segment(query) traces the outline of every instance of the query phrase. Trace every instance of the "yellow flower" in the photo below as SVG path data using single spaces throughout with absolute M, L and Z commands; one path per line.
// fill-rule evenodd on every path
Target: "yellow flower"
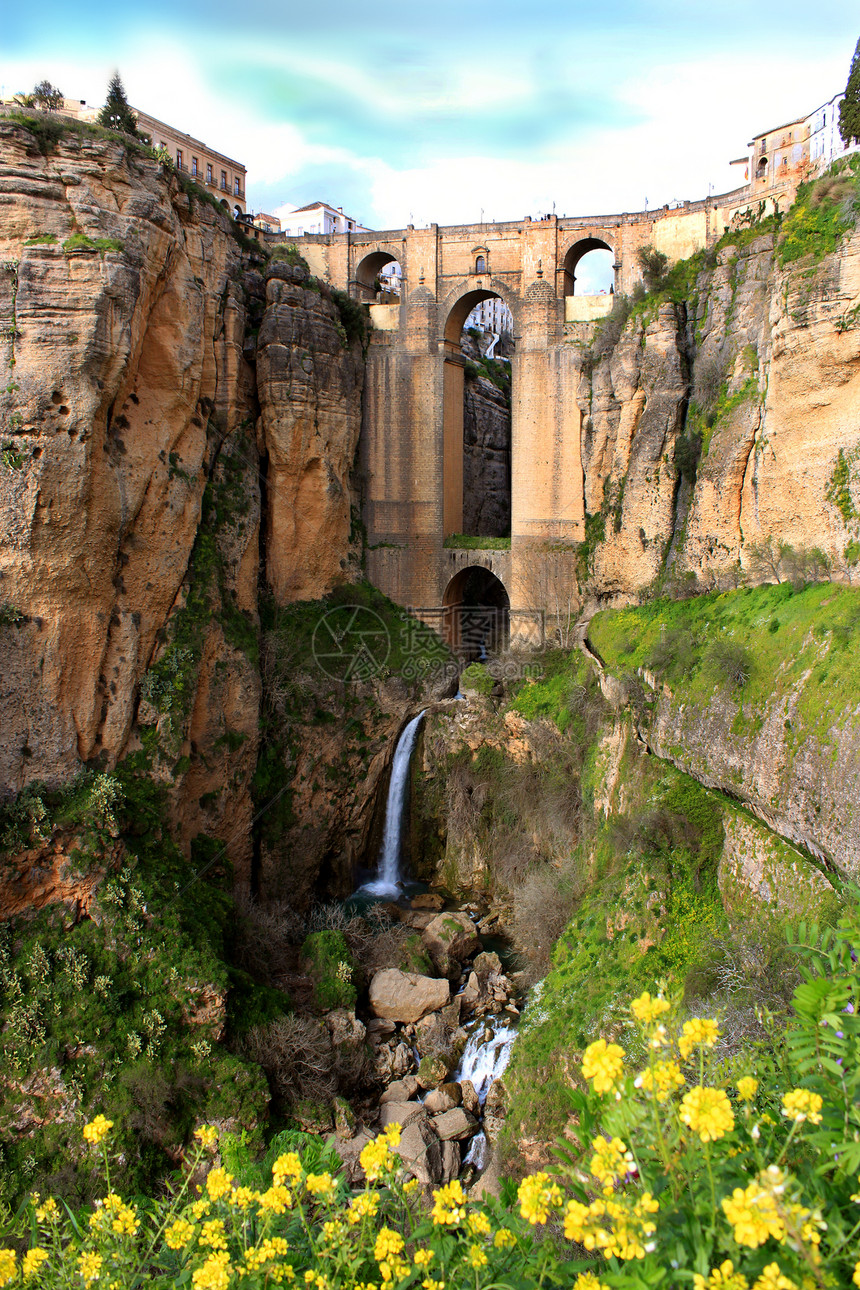
M 218 1134 L 217 1129 L 213 1126 L 202 1126 L 195 1130 L 194 1136 L 196 1137 L 204 1148 L 208 1148 L 212 1146 L 217 1142 Z
M 738 1080 L 736 1086 L 739 1096 L 743 1102 L 751 1102 L 754 1098 L 758 1089 L 759 1081 L 753 1077 L 747 1076 Z
M 192 1281 L 195 1290 L 227 1290 L 232 1271 L 229 1259 L 229 1255 L 226 1250 L 220 1250 L 212 1253 L 199 1268 L 193 1272 Z
M 403 1237 L 398 1233 L 387 1227 L 382 1227 L 378 1233 L 374 1248 L 374 1256 L 377 1262 L 381 1262 L 401 1253 L 404 1247 Z
M 355 1225 L 364 1217 L 374 1217 L 378 1211 L 379 1197 L 378 1193 L 364 1193 L 351 1200 L 346 1215 L 349 1225 Z
M 475 1235 L 489 1235 L 491 1231 L 491 1225 L 488 1217 L 484 1212 L 480 1211 L 470 1215 L 468 1219 L 468 1225 L 471 1232 Z
M 422 1290 L 445 1290 L 445 1280 L 436 1280 L 429 1278 L 421 1282 Z
M 702 1046 L 712 1047 L 719 1036 L 719 1030 L 717 1022 L 711 1019 L 694 1018 L 684 1024 L 678 1046 L 682 1056 L 685 1060 L 689 1058 L 694 1048 Z
M 585 1078 L 593 1080 L 594 1092 L 601 1093 L 610 1091 L 623 1073 L 624 1050 L 618 1044 L 609 1044 L 601 1038 L 588 1046 L 583 1055 L 582 1071 Z
M 418 1249 L 415 1253 L 413 1261 L 416 1267 L 421 1268 L 426 1268 L 432 1261 L 434 1257 L 434 1251 L 427 1249 Z
M 671 1008 L 667 1000 L 659 996 L 653 998 L 647 990 L 638 998 L 632 1001 L 630 1007 L 635 1017 L 644 1024 L 650 1024 Z
M 770 1237 L 782 1242 L 785 1235 L 785 1229 L 774 1199 L 758 1182 L 753 1182 L 744 1189 L 734 1188 L 731 1198 L 722 1199 L 721 1205 L 728 1221 L 734 1229 L 734 1238 L 738 1244 L 755 1248 L 762 1244 Z
M 796 1089 L 783 1096 L 782 1101 L 783 1109 L 782 1114 L 795 1123 L 801 1123 L 807 1119 L 814 1125 L 820 1124 L 822 1118 L 819 1113 L 823 1104 L 821 1096 L 806 1089 Z
M 214 1202 L 227 1195 L 232 1189 L 232 1176 L 222 1167 L 211 1169 L 206 1179 L 206 1189 L 209 1196 Z
M 292 1207 L 293 1200 L 291 1192 L 284 1186 L 273 1186 L 260 1196 L 260 1204 L 262 1209 L 268 1212 L 279 1214 Z
M 860 1288 L 860 1260 L 855 1265 L 855 1266 L 852 1278 L 852 1283 Z
M 245 1186 L 241 1186 L 234 1189 L 228 1199 L 234 1205 L 240 1209 L 246 1209 L 253 1203 L 255 1199 L 259 1199 L 258 1194 L 251 1188 Z
M 612 1184 L 628 1172 L 629 1160 L 625 1143 L 617 1137 L 609 1140 L 602 1135 L 592 1141 L 592 1148 L 595 1152 L 590 1164 L 590 1171 L 593 1177 L 606 1184 Z
M 521 1215 L 533 1225 L 546 1223 L 548 1219 L 549 1209 L 560 1204 L 562 1200 L 562 1194 L 558 1185 L 550 1182 L 549 1175 L 544 1172 L 539 1172 L 524 1179 L 519 1185 L 518 1194 Z
M 210 1211 L 211 1207 L 210 1201 L 206 1199 L 199 1199 L 190 1205 L 190 1211 L 195 1219 L 199 1219 Z
M 638 1078 L 637 1082 L 641 1082 L 641 1087 L 648 1092 L 655 1091 L 658 1102 L 665 1102 L 674 1089 L 684 1085 L 684 1077 L 677 1062 L 670 1060 L 655 1062 L 653 1066 L 643 1070 Z
M 712 1270 L 707 1279 L 698 1274 L 694 1275 L 694 1290 L 748 1290 L 748 1280 L 742 1273 L 734 1271 L 732 1260 L 726 1260 L 717 1268 Z
M 273 1164 L 273 1180 L 278 1185 L 283 1185 L 285 1178 L 297 1179 L 301 1176 L 302 1168 L 300 1157 L 294 1151 L 280 1155 Z
M 722 1090 L 697 1086 L 683 1096 L 679 1113 L 681 1120 L 700 1136 L 701 1141 L 705 1143 L 719 1139 L 734 1128 L 734 1116 L 726 1093 Z
M 53 1197 L 48 1197 L 43 1204 L 36 1207 L 35 1215 L 38 1222 L 56 1222 L 59 1213 L 57 1203 Z
M 434 1200 L 432 1212 L 432 1222 L 438 1226 L 453 1226 L 459 1223 L 466 1217 L 466 1198 L 459 1180 L 455 1180 L 438 1189 L 434 1193 Z
M 481 1246 L 474 1244 L 470 1247 L 467 1259 L 471 1267 L 477 1271 L 481 1268 L 486 1266 L 488 1262 L 488 1258 L 486 1253 Z
M 141 1224 L 133 1208 L 122 1203 L 114 1213 L 111 1223 L 112 1231 L 117 1234 L 133 1236 Z
M 573 1290 L 608 1290 L 605 1284 L 599 1280 L 596 1274 L 589 1272 L 579 1274 L 573 1286 Z
M 493 1243 L 496 1249 L 506 1249 L 513 1248 L 516 1243 L 516 1239 L 513 1233 L 507 1228 L 500 1228 L 494 1235 Z
M 0 1286 L 5 1285 L 14 1278 L 16 1271 L 16 1255 L 14 1250 L 8 1248 L 0 1249 Z
M 39 1247 L 34 1246 L 25 1254 L 22 1263 L 22 1272 L 25 1280 L 37 1274 L 42 1266 L 48 1261 L 49 1255 L 47 1251 Z
M 330 1173 L 326 1172 L 320 1175 L 308 1174 L 306 1180 L 306 1187 L 308 1192 L 312 1195 L 318 1195 L 323 1197 L 327 1197 L 332 1195 L 336 1189 L 333 1179 Z
M 199 1239 L 201 1246 L 209 1246 L 215 1250 L 226 1250 L 226 1239 L 224 1225 L 220 1219 L 213 1219 L 203 1224 Z
M 759 1278 L 753 1284 L 752 1290 L 798 1290 L 796 1283 L 783 1274 L 778 1264 L 775 1262 L 765 1266 Z
M 98 1114 L 93 1121 L 85 1125 L 83 1129 L 83 1136 L 86 1141 L 94 1145 L 98 1145 L 105 1137 L 113 1126 L 113 1121 L 106 1119 L 103 1114 Z
M 393 1161 L 388 1138 L 382 1134 L 373 1141 L 368 1143 L 362 1150 L 359 1157 L 360 1163 L 368 1180 L 372 1182 L 378 1181 L 382 1173 L 393 1166 Z
M 102 1256 L 94 1252 L 88 1252 L 80 1255 L 77 1262 L 79 1271 L 86 1285 L 95 1280 L 99 1277 L 103 1261 Z
M 185 1219 L 178 1219 L 164 1231 L 165 1241 L 170 1249 L 177 1250 L 182 1248 L 189 1243 L 194 1234 L 194 1226 Z
M 589 1250 L 600 1250 L 607 1258 L 614 1256 L 624 1260 L 641 1259 L 654 1246 L 648 1239 L 657 1229 L 648 1216 L 659 1211 L 658 1203 L 646 1192 L 637 1200 L 624 1196 L 593 1200 L 588 1206 L 574 1200 L 569 1201 L 565 1211 L 564 1236 L 583 1245 Z

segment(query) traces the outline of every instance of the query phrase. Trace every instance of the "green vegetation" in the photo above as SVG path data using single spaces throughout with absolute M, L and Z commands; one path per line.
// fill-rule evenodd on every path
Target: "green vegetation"
M 75 233 L 63 242 L 63 251 L 67 254 L 78 250 L 91 251 L 97 251 L 102 255 L 108 251 L 115 251 L 120 252 L 124 249 L 121 241 L 115 239 L 103 238 L 92 239 L 88 235 L 81 233 Z
M 818 262 L 835 251 L 845 233 L 856 224 L 860 201 L 860 157 L 855 154 L 842 161 L 835 163 L 827 175 L 814 182 L 801 185 L 795 200 L 783 221 L 776 249 L 776 258 L 779 265 L 784 266 L 806 257 Z
M 107 130 L 123 133 L 135 139 L 143 138 L 137 128 L 137 119 L 129 104 L 120 76 L 117 71 L 110 79 L 105 101 L 98 117 L 98 123 Z
M 839 127 L 840 135 L 846 147 L 860 141 L 860 40 L 858 40 L 851 63 L 844 95 L 839 106 Z
M 824 495 L 839 510 L 846 528 L 860 517 L 851 493 L 852 467 L 856 466 L 856 451 L 847 458 L 842 448 L 840 448 Z
M 509 550 L 511 545 L 511 537 L 495 537 L 454 533 L 445 538 L 443 544 L 446 549 Z
M 52 234 L 38 234 L 28 238 L 25 242 L 25 246 L 42 245 L 52 245 L 57 243 L 58 239 L 56 235 Z
M 491 696 L 495 683 L 493 676 L 483 664 L 476 662 L 464 669 L 460 676 L 460 690 L 475 692 L 486 697 Z
M 505 396 L 506 400 L 510 403 L 512 378 L 511 364 L 502 360 L 482 356 L 467 360 L 464 365 L 464 373 L 467 380 L 482 377 L 488 380 L 498 388 Z
M 357 991 L 354 982 L 355 964 L 342 932 L 328 929 L 313 933 L 305 940 L 301 952 L 314 983 L 314 999 L 316 1007 L 323 1012 L 338 1008 L 354 1009 L 357 995 Z

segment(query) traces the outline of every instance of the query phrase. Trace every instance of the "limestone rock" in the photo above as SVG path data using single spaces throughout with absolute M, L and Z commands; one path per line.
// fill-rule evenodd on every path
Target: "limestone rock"
M 383 1104 L 380 1109 L 380 1124 L 384 1128 L 392 1124 L 400 1124 L 403 1129 L 416 1120 L 426 1120 L 428 1114 L 423 1104 L 417 1101 L 405 1102 L 389 1102 Z
M 434 1115 L 442 1113 L 452 1109 L 455 1105 L 454 1099 L 440 1087 L 427 1093 L 423 1103 L 425 1108 L 429 1114 Z
M 444 907 L 444 900 L 442 896 L 434 893 L 427 892 L 415 896 L 410 902 L 412 910 L 427 910 L 437 912 L 441 911 Z
M 462 1080 L 460 1084 L 463 1108 L 470 1113 L 474 1115 L 480 1114 L 480 1101 L 476 1090 L 471 1080 Z
M 417 1119 L 408 1125 L 401 1135 L 399 1143 L 395 1150 L 400 1156 L 406 1169 L 423 1185 L 434 1185 L 440 1182 L 444 1173 L 443 1163 L 447 1158 L 443 1156 L 442 1145 L 426 1119 Z
M 432 1125 L 439 1138 L 443 1140 L 461 1140 L 469 1138 L 477 1131 L 478 1125 L 477 1118 L 461 1108 L 457 1107 L 433 1116 Z
M 448 1075 L 451 1068 L 449 1063 L 442 1055 L 432 1054 L 422 1058 L 421 1062 L 418 1068 L 417 1077 L 421 1087 L 427 1089 L 433 1088 L 447 1081 Z
M 381 1096 L 380 1103 L 384 1104 L 388 1102 L 406 1102 L 415 1097 L 419 1087 L 416 1076 L 406 1076 L 405 1078 L 394 1081 L 387 1087 Z
M 450 991 L 447 981 L 402 972 L 396 969 L 384 969 L 375 974 L 370 984 L 369 997 L 370 1007 L 376 1016 L 388 1020 L 403 1022 L 415 1022 L 425 1015 L 446 1005 L 449 1001 Z
M 456 1082 L 447 1082 L 439 1086 L 439 1091 L 443 1092 L 452 1100 L 452 1104 L 458 1106 L 462 1104 L 463 1098 L 462 1090 L 460 1084 Z
M 441 1166 L 439 1184 L 445 1184 L 458 1176 L 461 1168 L 461 1151 L 458 1141 L 442 1141 L 441 1146 Z
M 471 918 L 466 913 L 452 912 L 444 912 L 436 917 L 426 928 L 423 933 L 423 939 L 438 972 L 453 979 L 459 976 L 460 966 L 478 947 L 480 943 Z

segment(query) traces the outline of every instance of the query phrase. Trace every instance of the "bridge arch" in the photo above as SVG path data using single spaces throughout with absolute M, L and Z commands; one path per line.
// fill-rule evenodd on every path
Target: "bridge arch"
M 356 265 L 354 280 L 357 296 L 362 302 L 371 303 L 376 302 L 380 276 L 396 267 L 396 276 L 402 276 L 402 265 L 395 255 L 388 250 L 377 249 L 364 256 Z
M 507 647 L 509 639 L 510 598 L 502 581 L 485 566 L 476 564 L 461 568 L 449 581 L 443 596 L 443 635 L 454 652 L 467 661 L 480 660 Z
M 597 251 L 603 251 L 608 252 L 614 256 L 614 248 L 603 238 L 591 236 L 587 236 L 576 241 L 569 247 L 564 257 L 562 266 L 563 278 L 563 296 L 575 295 L 576 272 L 578 267 L 585 256 Z
M 484 300 L 495 298 L 501 299 L 511 311 L 513 317 L 516 318 L 515 310 L 511 302 L 504 293 L 493 285 L 486 288 L 480 287 L 465 290 L 461 295 L 455 297 L 447 303 L 447 315 L 443 334 L 447 347 L 459 351 L 463 327 L 467 318 L 477 304 Z

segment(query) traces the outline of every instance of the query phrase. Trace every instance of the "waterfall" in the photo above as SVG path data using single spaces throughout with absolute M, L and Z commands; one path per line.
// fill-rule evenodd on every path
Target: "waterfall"
M 516 1035 L 516 1030 L 512 1025 L 498 1024 L 494 1028 L 492 1040 L 483 1039 L 488 1024 L 482 1019 L 472 1032 L 464 1050 L 459 1067 L 452 1078 L 457 1081 L 470 1080 L 474 1086 L 482 1107 L 492 1083 L 502 1075 L 508 1063 L 512 1046 Z
M 376 878 L 358 888 L 361 894 L 396 898 L 400 895 L 404 876 L 401 870 L 402 825 L 411 757 L 416 742 L 419 726 L 424 714 L 424 709 L 408 723 L 400 734 L 393 757 L 384 821 L 382 842 L 379 855 Z

